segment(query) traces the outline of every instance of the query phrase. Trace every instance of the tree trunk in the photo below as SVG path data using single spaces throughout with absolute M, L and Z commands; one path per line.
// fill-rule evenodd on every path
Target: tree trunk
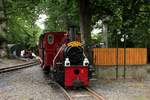
M 6 46 L 7 45 L 6 42 L 6 33 L 5 35 L 6 32 L 6 28 L 7 30 L 6 25 L 6 20 L 7 20 L 5 12 L 4 0 L 0 0 L 0 57 L 3 57 L 7 55 L 7 51 Z
M 91 16 L 89 6 L 89 0 L 79 0 L 80 14 L 80 24 L 81 38 L 82 42 L 84 45 L 84 50 L 86 55 L 91 62 L 92 62 L 92 57 L 91 46 L 90 42 L 91 44 L 91 26 L 90 28 L 91 20 Z
M 4 33 L 4 32 L 6 28 L 6 19 L 5 14 L 4 7 L 3 3 L 4 5 L 3 0 L 0 0 L 0 33 Z
M 107 32 L 108 28 L 107 23 L 103 22 L 102 32 L 103 34 L 103 40 L 105 48 L 108 48 L 108 33 Z

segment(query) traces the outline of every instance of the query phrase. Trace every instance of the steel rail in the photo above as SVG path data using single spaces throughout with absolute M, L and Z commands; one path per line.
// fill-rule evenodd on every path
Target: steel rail
M 85 91 L 88 91 L 89 95 L 93 97 L 97 100 L 105 100 L 103 97 L 93 90 L 87 87 L 83 89 L 87 90 Z M 75 100 L 72 98 L 73 97 L 69 95 L 69 94 L 61 85 L 54 81 L 51 82 L 56 85 L 61 89 L 63 93 L 66 98 L 66 100 Z
M 84 89 L 88 91 L 89 95 L 90 95 L 96 99 L 97 100 L 105 100 L 103 97 L 93 90 L 87 87 L 85 88 Z M 74 100 L 69 94 L 61 85 L 54 81 L 52 81 L 52 83 L 58 86 L 63 92 L 63 93 L 67 100 Z
M 93 90 L 87 87 L 85 88 L 89 93 L 89 94 L 93 96 L 96 100 L 105 100 L 103 97 Z
M 68 93 L 61 85 L 54 81 L 52 82 L 59 87 L 62 91 L 67 100 L 74 100 L 72 98 Z
M 16 70 L 29 67 L 33 66 L 38 64 L 37 61 L 33 61 L 28 63 L 16 65 L 10 67 L 2 68 L 0 69 L 0 73 L 3 73 Z

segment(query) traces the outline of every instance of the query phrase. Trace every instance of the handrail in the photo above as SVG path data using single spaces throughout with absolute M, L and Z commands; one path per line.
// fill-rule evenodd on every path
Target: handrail
M 60 48 L 59 50 L 55 56 L 53 60 L 53 68 L 55 64 L 55 61 L 58 55 L 61 51 L 65 45 L 64 43 Z

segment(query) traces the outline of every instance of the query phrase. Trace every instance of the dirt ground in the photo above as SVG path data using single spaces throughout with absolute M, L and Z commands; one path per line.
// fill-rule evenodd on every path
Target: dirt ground
M 0 57 L 0 68 L 10 67 L 10 66 L 22 64 L 27 62 L 27 60 L 23 59 L 6 59 L 8 58 L 1 59 Z
M 90 82 L 90 87 L 96 91 L 101 95 L 107 100 L 150 100 L 150 74 L 147 74 L 145 78 L 141 80 L 131 79 L 120 79 L 116 80 L 104 79 L 99 79 L 91 81 Z M 21 60 L 4 59 L 0 59 L 0 68 L 5 67 L 11 66 L 13 65 L 25 63 L 27 61 Z M 32 80 L 33 84 L 35 80 Z M 51 99 L 52 100 L 55 98 Z M 42 72 L 38 72 L 40 73 Z M 38 74 L 40 75 L 42 74 Z M 19 82 L 18 84 L 20 84 Z M 47 86 L 46 84 L 45 86 Z M 44 93 L 43 95 L 45 95 Z M 38 98 L 37 100 L 39 100 Z M 43 86 L 44 88 L 44 85 Z
M 127 79 L 123 80 L 125 79 L 111 80 L 107 80 L 99 79 L 95 81 L 93 81 L 90 83 L 90 87 L 92 88 L 100 94 L 107 100 L 150 100 L 150 75 L 147 75 L 147 78 L 142 80 L 131 79 Z

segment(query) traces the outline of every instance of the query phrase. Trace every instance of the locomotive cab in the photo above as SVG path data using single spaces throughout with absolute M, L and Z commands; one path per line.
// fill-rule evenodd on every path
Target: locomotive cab
M 39 55 L 41 60 L 40 63 L 41 61 L 41 66 L 44 70 L 49 71 L 50 69 L 53 65 L 53 60 L 58 50 L 61 46 L 63 43 L 63 39 L 65 32 L 47 32 L 42 35 L 41 36 L 39 42 L 39 47 L 38 45 L 39 49 Z

